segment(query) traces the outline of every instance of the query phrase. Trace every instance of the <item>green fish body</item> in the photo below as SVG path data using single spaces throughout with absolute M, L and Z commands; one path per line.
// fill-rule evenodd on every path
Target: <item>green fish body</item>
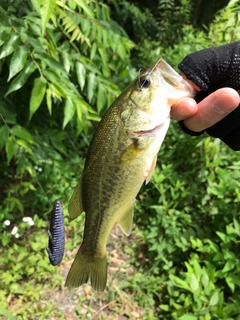
M 77 217 L 85 211 L 85 223 L 83 241 L 69 272 L 66 281 L 66 287 L 77 287 L 90 280 L 92 286 L 95 290 L 104 291 L 107 280 L 107 259 L 106 246 L 108 237 L 113 227 L 117 222 L 125 234 L 129 235 L 132 228 L 135 199 L 144 181 L 148 182 L 154 170 L 157 158 L 157 154 L 163 141 L 170 122 L 170 106 L 180 98 L 193 95 L 192 88 L 166 63 L 161 59 L 151 68 L 141 71 L 137 79 L 127 87 L 106 112 L 99 124 L 90 144 L 81 179 L 72 196 L 68 207 L 71 220 Z

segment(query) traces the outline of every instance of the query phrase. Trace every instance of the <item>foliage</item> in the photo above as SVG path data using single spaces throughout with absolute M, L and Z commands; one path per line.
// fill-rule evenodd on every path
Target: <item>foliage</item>
M 69 187 L 68 183 L 56 189 L 56 182 L 64 178 L 64 174 L 71 178 L 71 170 L 66 168 L 66 160 L 71 149 L 74 158 L 80 147 L 88 141 L 87 132 L 89 125 L 89 120 L 98 120 L 100 114 L 119 92 L 119 87 L 113 83 L 114 78 L 120 74 L 124 78 L 127 74 L 126 70 L 128 63 L 129 50 L 133 45 L 120 27 L 110 19 L 108 7 L 101 2 L 88 4 L 84 1 L 57 1 L 49 0 L 39 1 L 25 2 L 17 1 L 10 4 L 7 1 L 0 6 L 1 33 L 0 44 L 1 48 L 0 57 L 0 81 L 1 85 L 0 98 L 0 113 L 1 117 L 0 128 L 0 150 L 3 162 L 0 170 L 3 189 L 0 195 L 2 202 L 1 221 L 11 218 L 12 213 L 19 222 L 26 212 L 31 211 L 40 206 L 45 212 L 48 204 L 46 195 L 42 191 L 49 193 L 49 198 L 53 195 L 62 194 L 65 188 Z M 52 172 L 52 165 L 57 168 Z
M 0 314 L 12 320 L 16 316 L 20 319 L 36 318 L 45 319 L 52 317 L 64 319 L 62 311 L 51 303 L 46 292 L 53 295 L 63 290 L 63 279 L 60 268 L 55 269 L 49 265 L 46 252 L 48 220 L 51 203 L 58 198 L 62 199 L 66 207 L 71 193 L 79 178 L 89 142 L 95 123 L 117 95 L 136 74 L 136 68 L 150 65 L 161 56 L 176 68 L 180 60 L 188 53 L 210 46 L 238 40 L 240 7 L 237 0 L 230 1 L 228 6 L 216 15 L 214 21 L 204 30 L 194 29 L 189 20 L 193 4 L 191 0 L 171 1 L 159 0 L 147 9 L 127 1 L 50 0 L 14 1 L 3 0 L 0 6 L 0 153 L 1 160 L 0 177 L 0 234 L 1 244 Z M 238 154 L 231 151 L 221 143 L 205 136 L 201 138 L 190 138 L 180 132 L 176 124 L 172 124 L 159 154 L 158 166 L 151 182 L 140 191 L 136 209 L 134 235 L 129 253 L 135 271 L 120 282 L 120 289 L 111 281 L 104 299 L 95 294 L 88 297 L 90 308 L 97 299 L 108 303 L 114 302 L 116 316 L 120 311 L 120 305 L 133 305 L 140 309 L 141 319 L 179 319 L 183 320 L 238 319 L 240 314 L 238 303 L 240 295 L 239 232 L 240 192 Z M 66 214 L 67 253 L 62 264 L 68 263 L 69 252 L 78 246 L 83 228 L 83 217 L 70 223 Z M 84 301 L 80 294 L 76 311 L 80 320 Z M 138 319 L 130 307 L 125 316 Z M 123 240 L 118 245 L 117 251 L 123 246 Z
M 40 316 L 45 320 L 49 314 L 49 307 L 44 311 L 38 302 L 42 294 L 43 286 L 47 280 L 53 278 L 54 270 L 49 264 L 45 249 L 47 242 L 47 224 L 49 207 L 55 198 L 61 198 L 64 202 L 69 198 L 73 188 L 76 184 L 82 169 L 82 162 L 79 156 L 84 158 L 89 139 L 87 132 L 91 120 L 98 120 L 99 116 L 119 92 L 120 88 L 114 83 L 119 76 L 128 78 L 129 52 L 133 45 L 121 28 L 110 19 L 108 7 L 100 2 L 66 1 L 33 1 L 2 1 L 0 8 L 1 27 L 0 38 L 0 113 L 1 119 L 0 123 L 1 187 L 0 197 L 1 201 L 0 225 L 1 253 L 0 266 L 2 273 L 0 285 L 1 289 L 0 298 L 2 307 L 6 309 L 10 301 L 14 305 L 19 301 L 16 313 L 24 319 Z M 52 283 L 48 281 L 47 288 L 63 286 L 63 279 L 55 275 Z M 69 235 L 79 233 L 79 221 L 70 228 Z M 75 244 L 68 241 L 68 251 Z M 29 225 L 26 220 L 33 221 L 34 225 Z M 36 307 L 28 308 L 36 303 Z
M 239 293 L 239 284 L 240 270 L 238 245 L 240 200 L 238 172 L 239 164 L 238 154 L 231 152 L 217 141 L 213 141 L 208 138 L 197 143 L 196 139 L 186 139 L 183 150 L 179 144 L 179 129 L 172 127 L 172 132 L 166 139 L 159 156 L 160 165 L 154 175 L 153 185 L 146 188 L 140 195 L 141 206 L 137 215 L 137 223 L 144 226 L 144 238 L 148 249 L 145 260 L 145 267 L 158 277 L 163 289 L 158 290 L 159 302 L 159 319 L 177 319 L 186 314 L 195 315 L 195 319 L 234 319 L 238 313 L 236 303 Z M 214 305 L 211 299 L 213 295 L 218 296 L 218 300 Z M 179 160 L 173 163 L 173 158 Z M 184 157 L 187 151 L 188 157 Z

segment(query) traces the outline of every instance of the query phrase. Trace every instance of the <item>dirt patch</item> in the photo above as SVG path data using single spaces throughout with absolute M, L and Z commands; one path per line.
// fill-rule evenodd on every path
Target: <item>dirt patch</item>
M 126 289 L 122 289 L 123 283 L 135 272 L 134 268 L 131 264 L 131 256 L 125 252 L 131 247 L 133 239 L 124 235 L 117 225 L 113 229 L 109 238 L 107 249 L 108 253 L 108 280 L 106 290 L 102 293 L 96 292 L 88 284 L 75 289 L 62 288 L 62 290 L 54 291 L 54 305 L 60 310 L 63 315 L 63 319 L 70 320 L 76 319 L 111 320 L 140 319 L 143 311 L 135 302 L 132 294 Z M 72 251 L 65 254 L 71 258 L 68 261 L 60 266 L 61 271 L 64 278 L 65 279 L 78 249 L 78 247 Z M 49 318 L 49 320 L 56 319 L 58 318 Z

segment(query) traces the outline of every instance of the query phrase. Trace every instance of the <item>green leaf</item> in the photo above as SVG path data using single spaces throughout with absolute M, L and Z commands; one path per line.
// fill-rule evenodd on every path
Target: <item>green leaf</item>
M 1 236 L 1 241 L 3 246 L 7 246 L 10 241 L 10 239 L 9 234 L 6 234 L 5 231 L 4 232 Z
M 80 97 L 79 91 L 77 90 L 76 86 L 72 83 L 68 77 L 62 77 L 64 76 L 59 77 L 55 72 L 49 69 L 42 70 L 44 76 L 51 82 L 53 86 L 49 85 L 56 96 L 61 97 L 75 99 L 79 99 Z M 59 82 L 59 79 L 61 79 L 61 82 Z M 63 68 L 64 72 L 66 71 Z
M 228 235 L 225 234 L 221 232 L 217 231 L 216 232 L 216 233 L 224 243 L 229 243 L 230 239 L 229 239 Z
M 24 140 L 20 139 L 17 139 L 17 144 L 23 148 L 27 151 L 32 155 L 33 153 L 31 148 L 28 143 Z
M 219 299 L 219 295 L 217 291 L 212 295 L 212 296 L 209 303 L 211 306 L 214 306 L 218 304 Z
M 34 58 L 37 59 L 38 59 L 42 62 L 44 62 L 50 67 L 51 71 L 53 71 L 59 76 L 68 78 L 68 75 L 65 70 L 62 64 L 53 58 L 49 55 L 45 53 L 39 52 L 35 54 L 34 53 Z
M 95 88 L 96 84 L 95 79 L 96 78 L 95 74 L 91 73 L 88 76 L 88 81 L 87 92 L 87 96 L 90 103 L 91 103 L 93 97 L 95 92 Z
M 63 52 L 62 56 L 63 60 L 63 64 L 65 69 L 68 74 L 72 65 L 72 63 L 71 56 L 65 52 Z
M 18 148 L 18 147 L 15 140 L 12 136 L 9 136 L 7 139 L 5 147 L 7 158 L 7 159 L 8 165 L 15 154 L 16 155 Z
M 62 138 L 62 133 L 58 133 L 54 134 L 54 132 L 49 138 L 51 142 L 55 149 L 60 151 L 61 152 L 65 154 L 67 154 L 66 148 L 63 144 L 62 142 L 63 136 Z
M 64 111 L 64 116 L 63 127 L 64 129 L 67 124 L 73 117 L 75 113 L 76 109 L 75 105 L 73 103 L 70 99 L 67 99 L 65 104 Z
M 56 1 L 57 0 L 40 0 L 40 13 L 42 21 L 42 35 L 44 35 L 44 32 L 47 24 L 50 18 L 53 13 Z
M 96 42 L 94 42 L 91 47 L 90 58 L 92 61 L 95 55 L 97 50 L 97 46 Z
M 223 269 L 222 268 L 222 272 L 227 272 L 231 270 L 235 267 L 235 263 L 231 260 L 228 260 L 225 265 Z
M 99 83 L 97 98 L 97 109 L 99 113 L 100 113 L 103 108 L 106 104 L 107 100 L 107 94 L 105 88 L 100 84 Z
M 113 102 L 115 99 L 114 95 L 113 94 L 109 92 L 107 95 L 107 103 L 109 107 Z
M 41 104 L 46 90 L 46 80 L 42 77 L 40 77 L 35 79 L 34 84 L 31 95 L 30 102 L 30 120 L 32 116 L 35 113 Z
M 77 116 L 79 121 L 82 121 L 82 103 L 81 105 L 80 101 L 74 101 L 74 103 L 76 106 Z
M 10 63 L 9 69 L 10 69 L 8 80 L 8 81 L 19 72 L 22 70 L 27 60 L 27 58 L 29 54 L 29 52 L 25 47 L 21 46 L 17 48 L 17 49 L 12 56 Z
M 122 60 L 124 60 L 126 56 L 126 51 L 124 46 L 122 42 L 120 41 L 119 41 L 117 49 L 117 52 Z
M 198 289 L 199 285 L 199 283 L 197 277 L 193 274 L 191 275 L 190 286 L 192 291 L 196 291 Z
M 195 275 L 200 276 L 202 274 L 202 270 L 200 265 L 197 259 L 194 259 L 193 262 L 194 271 Z
M 229 276 L 228 274 L 228 278 L 231 278 L 233 283 L 238 286 L 240 286 L 240 276 L 239 278 L 238 274 L 233 274 L 232 272 Z
M 108 78 L 110 75 L 110 70 L 108 62 L 108 56 L 106 51 L 101 48 L 98 49 L 98 50 L 100 54 L 102 62 L 102 67 L 103 75 Z
M 72 0 L 77 4 L 84 10 L 86 14 L 92 18 L 94 17 L 93 14 L 90 9 L 86 1 L 84 0 Z
M 236 232 L 239 237 L 240 234 L 240 227 L 238 221 L 234 218 L 233 220 L 235 232 Z
M 61 98 L 63 97 L 67 99 L 67 95 L 60 85 L 56 83 L 52 83 L 50 86 L 52 94 L 52 96 L 58 98 L 56 99 L 62 100 Z
M 72 0 L 68 0 L 68 5 L 70 9 L 74 11 L 76 8 L 76 3 Z
M 39 0 L 31 0 L 31 2 L 35 10 L 39 13 L 40 13 L 40 7 Z
M 9 131 L 7 127 L 4 124 L 1 128 L 0 126 L 0 151 L 6 143 L 7 139 L 9 135 Z
M 167 311 L 171 310 L 170 309 L 170 306 L 165 304 L 160 304 L 159 308 L 162 310 Z
M 13 34 L 8 41 L 5 42 L 1 48 L 0 53 L 0 59 L 1 59 L 9 55 L 19 46 L 20 40 L 19 35 L 15 33 L 13 33 Z
M 86 71 L 85 67 L 82 63 L 78 62 L 76 64 L 76 70 L 78 82 L 81 90 L 83 91 L 85 83 L 86 77 Z
M 231 276 L 230 277 L 226 277 L 226 281 L 228 285 L 232 292 L 233 294 L 235 290 L 235 284 Z
M 10 93 L 15 91 L 21 88 L 26 82 L 28 78 L 33 72 L 36 68 L 36 66 L 32 61 L 28 61 L 24 68 L 19 75 L 15 78 L 14 78 L 9 87 L 6 94 L 5 93 L 5 97 Z
M 19 125 L 15 125 L 11 130 L 11 133 L 15 136 L 23 139 L 30 143 L 34 143 L 34 140 L 31 134 L 24 128 Z
M 178 319 L 181 320 L 198 320 L 198 317 L 193 314 L 186 314 L 182 316 Z
M 6 123 L 11 124 L 15 124 L 16 122 L 16 114 L 15 110 L 4 102 L 5 101 L 0 101 L 0 114 L 3 118 Z
M 73 26 L 71 27 L 74 28 L 73 31 L 70 41 L 71 42 L 73 42 L 74 40 L 78 40 L 77 41 L 81 39 L 83 36 L 82 32 L 81 31 L 77 26 L 77 28 Z M 70 30 L 67 31 L 70 32 Z
M 201 281 L 203 285 L 205 288 L 208 287 L 209 283 L 209 275 L 208 277 L 207 273 L 204 273 L 202 276 Z
M 10 36 L 10 32 L 13 30 L 9 27 L 10 28 L 5 28 L 2 32 L 1 30 L 0 37 L 0 46 L 1 46 L 8 40 Z
M 17 317 L 13 316 L 10 312 L 7 312 L 9 311 L 1 307 L 0 308 L 0 315 L 6 316 L 5 317 L 9 320 L 17 320 Z
M 49 112 L 50 116 L 52 113 L 52 93 L 51 89 L 47 89 L 46 92 L 46 97 L 47 105 Z
M 221 252 L 219 252 L 215 254 L 213 258 L 213 261 L 218 261 L 223 260 L 223 253 Z
M 183 280 L 178 277 L 171 274 L 170 274 L 169 278 L 170 276 L 170 278 L 174 283 L 177 287 L 183 288 L 187 290 L 191 291 L 191 290 L 188 284 L 185 280 Z

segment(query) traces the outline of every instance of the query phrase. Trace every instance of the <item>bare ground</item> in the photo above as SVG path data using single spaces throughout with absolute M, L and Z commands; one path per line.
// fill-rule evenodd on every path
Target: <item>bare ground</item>
M 108 268 L 108 284 L 106 290 L 102 293 L 96 292 L 88 285 L 84 285 L 76 289 L 69 290 L 68 288 L 57 288 L 51 293 L 45 294 L 45 299 L 49 301 L 51 298 L 53 301 L 53 307 L 58 309 L 61 316 L 59 317 L 49 317 L 48 320 L 53 320 L 63 319 L 70 320 L 77 319 L 108 320 L 143 319 L 142 315 L 146 313 L 134 300 L 134 296 L 128 291 L 121 288 L 123 283 L 134 273 L 134 269 L 130 262 L 130 256 L 126 252 L 126 247 L 131 247 L 133 240 L 136 236 L 126 237 L 119 228 L 117 225 L 113 229 L 109 238 L 107 250 L 109 263 Z M 66 255 L 69 256 L 69 260 L 61 265 L 60 269 L 64 278 L 65 279 L 78 249 L 78 247 L 71 252 L 67 252 Z

